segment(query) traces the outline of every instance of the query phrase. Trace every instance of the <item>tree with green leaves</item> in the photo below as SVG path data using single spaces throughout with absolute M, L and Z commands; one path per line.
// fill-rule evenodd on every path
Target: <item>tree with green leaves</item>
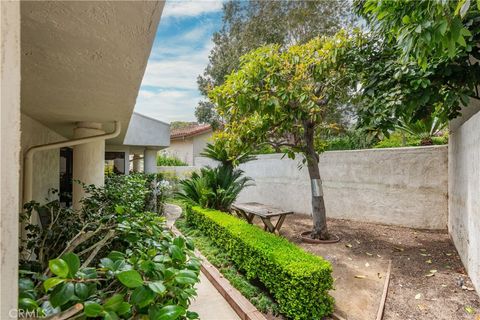
M 319 159 L 315 138 L 318 131 L 331 129 L 337 125 L 330 121 L 329 115 L 337 103 L 347 98 L 350 88 L 352 78 L 349 73 L 349 51 L 354 43 L 354 39 L 343 31 L 332 37 L 318 37 L 302 45 L 294 45 L 284 50 L 281 45 L 271 45 L 262 47 L 242 57 L 239 69 L 227 77 L 224 83 L 210 91 L 209 97 L 215 103 L 218 113 L 227 120 L 221 137 L 229 150 L 242 150 L 265 144 L 282 147 L 289 158 L 295 158 L 296 152 L 303 155 L 303 163 L 307 166 L 311 182 L 312 200 L 312 209 L 314 225 L 311 236 L 318 239 L 329 239 L 326 221 L 326 213 L 320 174 L 318 165 Z
M 180 129 L 189 127 L 194 126 L 199 124 L 197 122 L 179 121 L 172 121 L 170 124 L 170 129 Z
M 317 1 L 291 0 L 267 1 L 252 0 L 248 1 L 230 1 L 224 4 L 223 11 L 223 24 L 221 30 L 213 35 L 214 46 L 209 57 L 209 62 L 203 74 L 198 77 L 198 85 L 201 92 L 206 97 L 209 88 L 223 84 L 226 76 L 237 69 L 240 63 L 240 57 L 254 49 L 270 44 L 277 44 L 284 48 L 297 44 L 302 44 L 320 35 L 333 35 L 342 28 L 354 23 L 355 17 L 349 1 L 345 0 L 321 0 Z M 200 123 L 209 123 L 215 127 L 225 119 L 220 119 L 214 108 L 213 104 L 209 101 L 201 101 L 196 109 L 195 115 Z
M 373 131 L 379 129 L 386 133 L 398 124 L 398 119 L 410 119 L 413 123 L 435 118 L 444 123 L 458 116 L 462 107 L 468 105 L 471 98 L 479 99 L 480 69 L 480 19 L 479 8 L 471 4 L 470 0 L 450 1 L 398 1 L 360 0 L 355 3 L 357 10 L 371 28 L 371 40 L 362 47 L 356 49 L 358 53 L 352 65 L 356 65 L 362 88 L 358 105 L 359 125 Z

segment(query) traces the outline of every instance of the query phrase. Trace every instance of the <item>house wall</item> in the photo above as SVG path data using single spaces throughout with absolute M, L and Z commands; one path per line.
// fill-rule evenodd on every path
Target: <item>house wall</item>
M 477 291 L 480 292 L 480 101 L 472 101 L 472 105 L 464 109 L 463 117 L 453 120 L 450 125 L 449 152 L 449 215 L 448 224 L 450 233 L 464 265 Z
M 174 156 L 181 160 L 189 165 L 193 165 L 194 160 L 193 156 L 194 152 L 193 147 L 193 142 L 191 138 L 188 138 L 184 140 L 172 140 L 169 147 L 163 151 L 169 155 Z
M 447 225 L 447 147 L 443 146 L 426 147 L 340 151 L 322 153 L 319 165 L 323 183 L 327 214 L 330 217 L 404 226 L 409 227 L 435 229 L 445 229 Z M 240 166 L 246 174 L 255 180 L 255 185 L 242 190 L 238 202 L 256 201 L 276 206 L 299 213 L 311 214 L 311 196 L 309 176 L 306 168 L 298 169 L 299 160 L 282 159 L 282 154 L 258 155 L 258 160 L 249 162 Z M 212 164 L 211 160 L 204 158 L 197 158 L 197 166 Z
M 59 185 L 60 149 L 50 150 L 37 152 L 34 156 L 33 163 L 34 164 L 32 181 L 33 187 L 32 199 L 41 203 L 44 203 L 55 199 L 49 191 L 49 189 L 59 189 Z M 34 119 L 22 113 L 21 120 L 21 140 L 22 156 L 21 163 L 23 167 L 23 157 L 28 149 L 34 146 L 66 140 L 64 137 L 53 131 Z
M 20 186 L 20 163 L 20 62 L 20 1 L 0 1 L 1 21 L 1 45 L 0 49 L 1 55 L 0 79 L 1 87 L 1 99 L 0 120 L 1 124 L 0 135 L 0 178 L 1 189 L 0 196 L 0 255 L 0 319 L 11 319 L 16 318 L 15 310 L 17 306 L 18 288 L 18 247 L 19 229 L 18 224 L 20 208 L 19 190 Z
M 199 135 L 193 137 L 193 165 L 195 165 L 195 158 L 200 156 L 200 155 L 204 150 L 208 142 L 210 142 L 212 137 L 212 132 L 206 132 L 206 133 Z

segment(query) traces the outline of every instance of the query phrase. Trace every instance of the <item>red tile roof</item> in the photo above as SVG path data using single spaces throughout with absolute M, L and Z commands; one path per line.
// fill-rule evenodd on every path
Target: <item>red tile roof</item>
M 195 125 L 183 128 L 173 129 L 171 131 L 170 136 L 171 140 L 182 138 L 185 138 L 194 136 L 211 131 L 213 131 L 212 130 L 211 126 L 207 124 L 202 124 L 204 125 Z

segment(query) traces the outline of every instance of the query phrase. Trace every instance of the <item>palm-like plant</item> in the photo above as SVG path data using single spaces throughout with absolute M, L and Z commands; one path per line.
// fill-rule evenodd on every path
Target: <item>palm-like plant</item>
M 446 128 L 448 123 L 446 121 L 442 121 L 438 116 L 433 115 L 427 118 L 414 121 L 404 118 L 400 119 L 399 123 L 396 127 L 400 130 L 412 136 L 420 139 L 420 144 L 424 146 L 433 144 L 432 138 L 440 134 L 442 130 Z
M 221 163 L 223 167 L 228 167 L 232 168 L 240 164 L 248 162 L 256 159 L 257 158 L 248 151 L 234 155 L 230 154 L 228 150 L 221 140 L 216 140 L 215 144 L 208 143 L 201 155 L 217 161 Z
M 190 179 L 180 180 L 180 191 L 176 194 L 178 198 L 204 207 L 211 208 L 223 211 L 229 211 L 231 205 L 236 199 L 241 191 L 246 187 L 250 185 L 251 178 L 247 177 L 242 177 L 244 171 L 237 169 L 233 169 L 227 166 L 221 166 L 214 168 L 207 167 L 201 169 L 199 173 L 194 172 Z

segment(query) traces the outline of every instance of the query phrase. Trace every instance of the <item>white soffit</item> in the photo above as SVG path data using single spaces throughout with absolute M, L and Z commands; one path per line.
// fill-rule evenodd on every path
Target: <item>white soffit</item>
M 22 1 L 21 6 L 22 75 L 21 96 L 22 112 L 32 117 L 66 137 L 71 137 L 75 122 L 80 121 L 108 122 L 114 120 L 122 121 L 122 134 L 111 142 L 122 144 L 131 117 L 164 4 L 162 1 Z M 105 125 L 104 130 L 111 130 L 113 126 Z

